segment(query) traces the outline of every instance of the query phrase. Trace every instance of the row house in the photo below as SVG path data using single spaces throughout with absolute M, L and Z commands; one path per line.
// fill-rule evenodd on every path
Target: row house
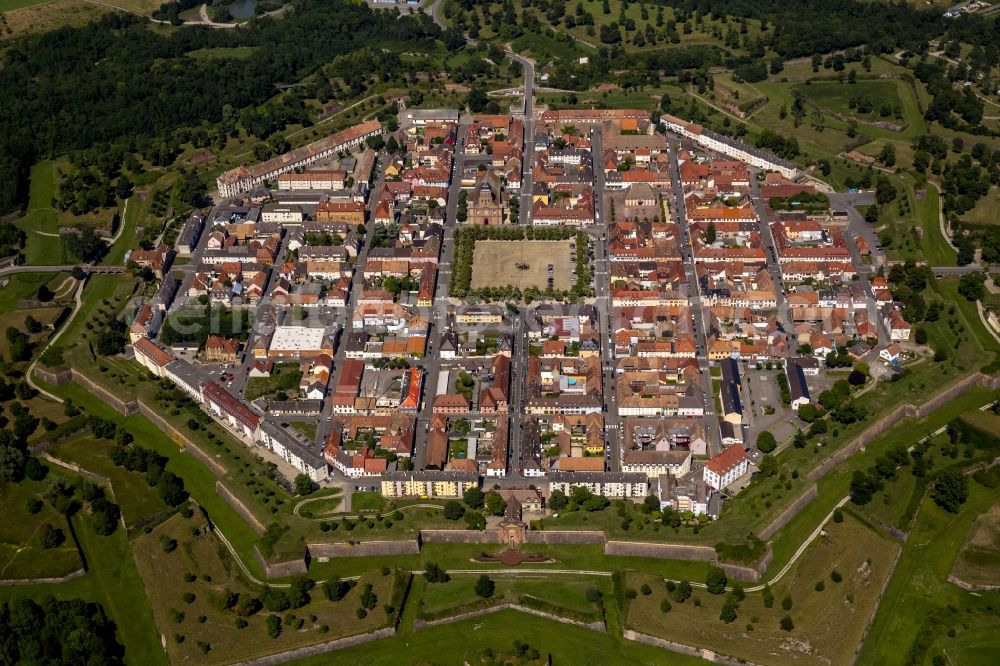
M 294 428 L 268 420 L 264 420 L 260 422 L 259 433 L 259 442 L 275 454 L 300 472 L 305 474 L 314 482 L 324 481 L 329 474 L 327 462 L 313 443 L 303 434 Z
M 661 121 L 672 131 L 678 133 L 691 140 L 702 148 L 724 155 L 757 168 L 780 172 L 785 178 L 794 179 L 799 175 L 794 165 L 771 154 L 746 144 L 738 140 L 708 130 L 699 125 L 688 122 L 668 114 L 662 114 Z
M 649 450 L 627 451 L 623 460 L 621 471 L 627 473 L 643 473 L 650 479 L 655 479 L 664 474 L 668 474 L 676 478 L 687 475 L 691 469 L 692 453 L 688 450 L 673 450 L 669 451 Z
M 220 385 L 210 382 L 203 382 L 200 387 L 201 393 L 201 401 L 211 413 L 223 421 L 228 428 L 248 440 L 254 440 L 261 420 L 259 416 L 247 405 Z
M 221 197 L 233 197 L 250 190 L 282 175 L 312 163 L 335 155 L 345 150 L 352 150 L 362 147 L 367 139 L 382 135 L 382 126 L 376 118 L 356 125 L 261 163 L 249 167 L 241 166 L 223 173 L 217 179 L 217 187 Z
M 422 498 L 461 499 L 465 491 L 479 486 L 479 474 L 472 472 L 446 471 L 426 471 L 394 472 L 387 472 L 381 476 L 380 492 L 382 496 L 388 498 Z
M 279 190 L 345 190 L 347 178 L 350 176 L 346 170 L 316 170 L 314 171 L 306 171 L 301 173 L 291 172 L 280 175 L 277 182 Z
M 642 473 L 571 472 L 550 472 L 547 477 L 549 496 L 554 490 L 558 490 L 569 496 L 574 487 L 582 487 L 596 495 L 601 495 L 611 500 L 620 499 L 629 499 L 642 500 L 648 493 L 649 486 L 648 477 Z

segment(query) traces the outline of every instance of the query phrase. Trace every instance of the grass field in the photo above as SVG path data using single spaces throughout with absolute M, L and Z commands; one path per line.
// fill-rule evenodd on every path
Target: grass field
M 941 635 L 946 645 L 960 646 L 965 637 L 962 624 L 957 625 L 959 643 L 943 637 L 947 626 L 931 621 L 930 616 L 950 605 L 960 609 L 967 606 L 969 614 L 962 613 L 961 623 L 972 627 L 977 617 L 970 611 L 977 610 L 983 614 L 982 622 L 991 623 L 995 635 L 997 628 L 995 613 L 984 609 L 990 602 L 990 597 L 975 597 L 947 581 L 953 563 L 977 517 L 1000 500 L 1000 489 L 987 489 L 974 482 L 970 482 L 968 499 L 957 514 L 947 513 L 928 498 L 922 502 L 915 524 L 859 657 L 859 663 L 876 663 L 891 666 L 909 663 L 908 655 L 914 640 L 923 626 L 934 635 Z M 965 653 L 981 637 L 970 637 L 970 642 L 960 649 Z M 965 665 L 966 661 L 952 661 Z M 924 622 L 933 622 L 927 628 Z
M 245 400 L 250 401 L 262 396 L 273 397 L 278 393 L 287 392 L 297 392 L 302 373 L 297 363 L 282 363 L 275 365 L 270 377 L 260 377 L 248 379 L 245 390 Z
M 142 15 L 149 15 L 154 10 L 160 7 L 161 3 L 156 0 L 103 0 L 106 4 L 115 6 L 130 12 Z
M 970 532 L 969 537 L 956 558 L 953 570 L 954 575 L 962 581 L 974 584 L 996 585 L 1000 583 L 1000 504 L 996 504 L 977 519 Z
M 781 581 L 773 586 L 775 601 L 772 608 L 766 608 L 761 593 L 750 593 L 740 605 L 737 620 L 726 625 L 718 617 L 725 597 L 696 588 L 693 596 L 702 602 L 697 608 L 691 600 L 675 604 L 668 614 L 661 613 L 660 602 L 667 594 L 662 581 L 654 576 L 629 576 L 629 586 L 637 589 L 645 582 L 655 591 L 650 596 L 640 594 L 629 605 L 626 625 L 640 631 L 682 643 L 689 643 L 760 664 L 800 663 L 850 664 L 867 622 L 876 605 L 883 582 L 887 576 L 899 546 L 850 516 L 843 523 L 830 523 L 824 528 L 825 534 L 812 544 Z M 795 627 L 790 633 L 779 628 L 779 620 L 785 613 L 792 617 Z M 783 610 L 781 602 L 787 594 L 794 604 L 790 611 Z M 842 583 L 834 582 L 831 577 L 835 570 L 842 575 Z M 817 581 L 825 581 L 822 592 L 815 589 Z
M 404 631 L 396 637 L 292 662 L 296 666 L 318 666 L 333 663 L 344 666 L 397 666 L 401 664 L 464 664 L 476 665 L 497 663 L 484 654 L 488 648 L 506 658 L 503 663 L 540 664 L 545 661 L 528 662 L 516 659 L 512 653 L 515 638 L 540 651 L 543 660 L 550 654 L 554 664 L 572 664 L 576 666 L 606 666 L 610 664 L 668 664 L 672 666 L 689 666 L 709 663 L 700 659 L 670 652 L 651 646 L 626 640 L 612 633 L 601 633 L 505 609 L 492 614 L 419 631 Z
M 58 234 L 59 222 L 58 212 L 52 206 L 52 200 L 56 193 L 56 164 L 52 161 L 42 161 L 33 166 L 31 170 L 28 208 L 25 215 L 15 223 L 27 233 L 25 252 L 25 264 L 58 264 L 64 261 L 62 244 L 59 238 L 42 234 Z
M 155 490 L 148 485 L 143 474 L 138 472 L 131 472 L 114 464 L 107 455 L 115 444 L 106 440 L 98 440 L 91 437 L 81 437 L 60 444 L 50 452 L 56 457 L 78 465 L 82 468 L 110 479 L 116 500 L 123 508 L 123 515 L 127 525 L 144 524 L 156 516 L 169 511 L 169 507 L 161 500 Z
M 45 3 L 48 0 L 0 0 L 0 12 L 6 12 Z
M 575 267 L 575 251 L 570 251 L 569 246 L 573 241 L 539 241 L 535 240 L 507 241 L 479 240 L 475 244 L 471 285 L 473 289 L 502 285 L 511 285 L 523 290 L 532 286 L 545 291 L 547 287 L 547 264 L 553 264 L 553 285 L 556 290 L 569 290 L 575 281 L 571 272 Z M 521 270 L 515 265 L 520 262 L 527 264 L 527 270 Z
M 52 324 L 64 308 L 60 306 L 52 307 L 37 308 L 16 310 L 0 314 L 0 330 L 6 331 L 9 326 L 26 333 L 25 319 L 30 316 L 40 322 L 44 327 L 39 334 L 28 334 L 33 345 L 38 348 L 44 345 L 44 340 L 53 332 L 47 327 Z M 0 341 L 0 356 L 8 359 L 10 344 L 5 335 Z
M 317 499 L 306 504 L 298 512 L 304 517 L 317 519 L 322 518 L 337 511 L 342 503 L 343 498 L 339 496 L 332 496 Z
M 514 602 L 522 595 L 527 595 L 568 610 L 575 614 L 591 617 L 591 621 L 600 621 L 602 614 L 600 608 L 595 604 L 586 600 L 587 589 L 600 589 L 604 595 L 611 595 L 607 577 L 587 576 L 551 576 L 544 574 L 519 574 L 515 572 L 504 574 L 498 572 L 490 576 L 496 586 L 492 600 L 499 604 L 503 601 Z M 422 611 L 431 615 L 446 616 L 448 610 L 476 603 L 480 600 L 474 591 L 479 574 L 454 574 L 449 582 L 441 584 L 423 584 L 414 587 L 412 594 L 420 593 L 420 606 Z
M 962 220 L 968 224 L 977 225 L 991 225 L 1000 224 L 1000 216 L 997 211 L 1000 206 L 1000 189 L 996 186 L 991 186 L 987 196 L 979 200 L 974 208 L 963 215 Z
M 317 429 L 317 424 L 313 422 L 294 421 L 290 423 L 290 425 L 304 434 L 311 440 L 315 440 Z
M 226 58 L 245 59 L 254 55 L 256 48 L 243 45 L 242 47 L 229 47 L 207 48 L 198 49 L 188 52 L 188 57 L 197 60 L 206 61 Z
M 65 256 L 62 240 L 57 236 L 60 226 L 89 225 L 107 229 L 116 210 L 112 208 L 100 209 L 92 213 L 76 216 L 68 211 L 60 211 L 54 207 L 53 200 L 58 190 L 58 172 L 72 169 L 66 159 L 40 161 L 31 168 L 29 199 L 26 214 L 14 222 L 27 233 L 24 263 L 28 265 L 53 265 L 68 262 L 70 257 Z M 108 257 L 120 261 L 124 254 L 124 245 L 134 246 L 134 235 L 129 240 L 124 233 L 120 244 L 109 252 Z
M 69 383 L 55 390 L 60 396 L 72 398 L 74 404 L 87 412 L 112 420 L 125 426 L 133 435 L 137 442 L 168 457 L 168 468 L 184 479 L 186 488 L 193 498 L 207 510 L 212 520 L 241 553 L 250 553 L 257 537 L 246 523 L 216 492 L 217 477 L 201 462 L 188 454 L 145 418 L 137 415 L 125 418 L 75 383 Z M 262 574 L 258 563 L 251 557 L 244 557 L 244 563 L 257 575 Z
M 205 520 L 196 511 L 190 520 L 179 515 L 135 541 L 134 552 L 160 632 L 167 637 L 166 650 L 172 662 L 221 663 L 264 656 L 273 653 L 367 631 L 384 626 L 393 618 L 381 607 L 392 599 L 393 576 L 377 574 L 362 577 L 358 587 L 339 602 L 333 603 L 326 600 L 318 588 L 311 593 L 312 601 L 303 607 L 283 614 L 287 618 L 290 614 L 304 620 L 302 628 L 285 625 L 277 638 L 268 638 L 266 626 L 267 611 L 263 610 L 247 618 L 248 626 L 242 629 L 235 627 L 236 613 L 232 610 L 221 610 L 212 600 L 227 588 L 241 595 L 259 596 L 260 591 L 240 578 L 224 548 L 208 530 Z M 363 619 L 358 619 L 354 612 L 359 606 L 360 587 L 371 582 L 379 604 Z M 161 536 L 175 539 L 178 544 L 174 552 L 166 553 L 161 543 Z M 205 655 L 198 642 L 209 643 L 210 649 Z M 185 582 L 186 573 L 196 574 L 197 580 Z M 171 610 L 182 611 L 183 617 L 179 623 Z M 190 603 L 183 597 L 187 592 L 195 595 Z M 180 643 L 176 636 L 184 636 Z
M 947 663 L 965 666 L 991 666 L 996 662 L 997 633 L 1000 628 L 996 625 L 987 625 L 968 632 L 955 639 L 949 639 L 942 647 L 942 652 L 947 659 Z
M 853 84 L 833 81 L 817 81 L 807 85 L 796 85 L 791 89 L 810 102 L 827 111 L 866 122 L 885 121 L 899 123 L 891 114 L 885 117 L 880 116 L 880 107 L 886 105 L 891 109 L 898 107 L 902 111 L 903 104 L 901 96 L 902 88 L 908 86 L 905 82 L 893 80 L 860 80 Z M 872 102 L 872 112 L 864 113 L 850 107 L 848 101 L 852 98 L 868 97 Z
M 40 512 L 32 516 L 25 507 L 28 499 L 39 499 L 45 482 L 24 481 L 20 483 L 0 483 L 0 506 L 4 506 L 4 520 L 0 521 L 0 579 L 14 579 L 60 577 L 77 570 L 82 566 L 80 555 L 64 515 L 45 501 Z M 39 532 L 44 523 L 63 531 L 64 543 L 54 548 L 45 549 L 39 541 Z
M 39 287 L 47 283 L 51 278 L 51 273 L 16 273 L 0 279 L 0 284 L 4 284 L 0 289 L 0 312 L 9 312 L 17 307 L 18 301 L 25 299 L 34 298 Z
M 39 599 L 49 594 L 60 600 L 80 598 L 101 603 L 106 613 L 116 623 L 118 640 L 124 646 L 129 662 L 159 666 L 167 663 L 130 549 L 130 544 L 120 529 L 106 538 L 95 533 L 87 516 L 77 513 L 73 519 L 73 526 L 83 553 L 89 567 L 85 576 L 57 586 L 47 584 L 11 587 L 0 587 L 0 599 L 27 598 Z

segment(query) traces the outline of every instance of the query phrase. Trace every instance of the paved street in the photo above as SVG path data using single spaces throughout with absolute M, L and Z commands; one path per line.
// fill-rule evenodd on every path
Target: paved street
M 702 391 L 705 399 L 705 412 L 704 425 L 710 455 L 715 455 L 722 450 L 721 436 L 714 408 L 714 394 L 707 355 L 707 341 L 708 333 L 705 323 L 705 316 L 696 275 L 689 231 L 685 210 L 683 187 L 681 183 L 677 158 L 679 143 L 673 139 L 668 139 L 670 146 L 670 171 L 672 183 L 671 193 L 673 197 L 672 211 L 674 222 L 678 225 L 681 254 L 687 278 L 689 303 L 692 313 L 692 323 L 697 352 Z
M 751 170 L 750 182 L 753 205 L 759 221 L 759 225 L 766 255 L 768 270 L 771 274 L 775 288 L 774 290 L 778 306 L 778 319 L 787 334 L 792 335 L 794 331 L 794 324 L 787 298 L 787 293 L 777 256 L 777 249 L 766 213 L 755 171 Z

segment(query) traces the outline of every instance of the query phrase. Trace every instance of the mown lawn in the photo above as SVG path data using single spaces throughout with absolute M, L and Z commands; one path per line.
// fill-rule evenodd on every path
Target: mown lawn
M 993 585 L 1000 584 L 1000 504 L 994 504 L 990 509 L 979 517 L 970 531 L 968 539 L 957 556 L 952 572 L 962 581 L 975 584 Z
M 681 666 L 709 663 L 697 658 L 685 656 L 647 645 L 625 640 L 616 634 L 598 632 L 504 609 L 492 614 L 418 631 L 408 631 L 390 639 L 385 639 L 339 651 L 293 662 L 297 666 L 319 666 L 333 662 L 345 666 L 394 666 L 418 663 L 453 664 L 478 664 L 491 663 L 484 652 L 489 649 L 505 658 L 508 663 L 518 663 L 513 653 L 513 641 L 517 639 L 538 650 L 542 656 L 551 655 L 555 662 L 585 666 L 605 666 L 609 664 L 667 664 Z
M 628 607 L 626 626 L 684 644 L 694 645 L 757 663 L 811 663 L 848 664 L 876 605 L 882 583 L 888 575 L 898 547 L 895 543 L 848 515 L 842 523 L 831 522 L 824 527 L 825 535 L 817 539 L 779 582 L 772 586 L 775 600 L 771 608 L 765 607 L 762 593 L 749 593 L 739 607 L 735 621 L 726 624 L 718 617 L 725 598 L 695 587 L 692 599 L 681 603 L 671 601 L 672 609 L 665 615 L 659 605 L 669 595 L 661 578 L 633 575 L 628 577 L 628 585 L 637 591 L 644 583 L 654 590 L 650 595 L 638 594 Z M 785 614 L 792 618 L 795 627 L 791 632 L 780 629 L 779 621 Z M 792 608 L 786 611 L 781 604 L 786 595 L 792 599 Z M 841 582 L 833 581 L 835 571 L 840 574 Z M 823 590 L 816 590 L 817 581 L 823 581 Z
M 82 566 L 81 558 L 65 516 L 57 511 L 51 504 L 45 501 L 37 514 L 30 514 L 26 507 L 29 500 L 40 499 L 46 482 L 26 479 L 20 483 L 0 483 L 0 506 L 4 506 L 4 518 L 0 523 L 0 579 L 14 579 L 60 577 L 77 570 Z M 64 537 L 62 544 L 54 548 L 45 549 L 39 541 L 40 528 L 46 524 L 61 530 Z
M 38 600 L 47 595 L 63 600 L 78 598 L 101 603 L 108 616 L 116 623 L 118 641 L 124 646 L 128 663 L 156 665 L 167 665 L 166 655 L 160 645 L 158 633 L 134 562 L 130 543 L 120 529 L 108 537 L 96 535 L 88 517 L 78 512 L 71 521 L 88 567 L 87 575 L 64 584 L 0 587 L 0 599 L 27 598 Z
M 881 105 L 902 108 L 903 103 L 898 87 L 907 85 L 901 81 L 889 80 L 860 80 L 853 84 L 830 81 L 815 81 L 808 85 L 795 86 L 794 90 L 819 107 L 841 115 L 854 117 L 861 121 L 870 122 L 884 120 L 890 122 L 901 123 L 890 116 L 882 118 L 879 112 Z M 851 98 L 859 98 L 868 96 L 873 102 L 872 113 L 861 113 L 849 107 Z
M 931 613 L 950 604 L 958 609 L 969 608 L 969 615 L 963 614 L 963 622 L 971 626 L 977 618 L 973 611 L 982 613 L 980 621 L 996 626 L 995 614 L 982 608 L 989 603 L 989 598 L 972 596 L 946 580 L 954 561 L 977 517 L 1000 499 L 1000 489 L 987 489 L 974 482 L 970 482 L 968 499 L 957 514 L 946 513 L 928 497 L 922 503 L 914 526 L 859 658 L 859 663 L 874 663 L 892 665 L 909 663 L 908 655 L 914 640 Z M 943 637 L 946 626 L 936 625 L 928 628 L 949 646 L 951 640 Z M 973 643 L 982 638 L 981 634 L 968 638 Z M 960 624 L 957 628 L 960 639 L 965 639 Z
M 395 619 L 383 607 L 391 602 L 394 576 L 377 572 L 363 577 L 356 588 L 338 602 L 329 602 L 318 587 L 312 590 L 310 602 L 298 609 L 277 613 L 286 622 L 277 638 L 268 637 L 266 623 L 271 612 L 264 609 L 245 618 L 248 626 L 239 629 L 235 624 L 238 616 L 234 610 L 220 608 L 214 600 L 227 589 L 239 594 L 260 598 L 262 591 L 244 579 L 221 544 L 208 529 L 204 519 L 196 512 L 189 518 L 178 515 L 137 540 L 134 547 L 135 555 L 160 632 L 167 637 L 167 651 L 172 663 L 223 663 L 254 658 L 380 628 Z M 356 615 L 362 588 L 370 582 L 377 597 L 377 605 L 361 620 Z M 162 538 L 174 539 L 178 545 L 169 553 L 163 546 Z M 304 620 L 300 628 L 292 618 Z M 186 574 L 194 574 L 195 580 L 186 580 Z M 210 646 L 206 653 L 202 643 Z
M 216 493 L 215 486 L 217 478 L 203 463 L 186 453 L 144 417 L 138 415 L 125 418 L 75 383 L 69 383 L 56 389 L 61 396 L 72 398 L 75 405 L 88 413 L 112 420 L 123 425 L 134 435 L 135 441 L 146 447 L 152 448 L 169 459 L 168 468 L 184 479 L 186 488 L 193 498 L 207 510 L 212 520 L 243 556 L 245 564 L 257 575 L 262 575 L 258 562 L 249 555 L 257 538 L 255 534 L 241 517 Z
M 515 571 L 508 573 L 495 573 L 490 576 L 496 586 L 492 599 L 499 604 L 503 600 L 514 602 L 522 595 L 530 596 L 574 612 L 594 616 L 594 620 L 600 620 L 601 612 L 597 605 L 586 600 L 587 589 L 598 589 L 608 596 L 611 592 L 608 577 L 592 576 L 555 576 L 543 574 L 519 574 Z M 475 593 L 475 586 L 481 574 L 453 574 L 449 582 L 423 585 L 420 600 L 423 611 L 441 616 L 447 615 L 446 610 L 476 603 L 482 599 Z
M 123 508 L 123 515 L 127 525 L 143 524 L 154 517 L 171 510 L 160 498 L 155 489 L 150 487 L 142 473 L 129 471 L 114 464 L 108 457 L 114 443 L 85 436 L 61 443 L 50 452 L 55 457 L 78 465 L 84 469 L 110 479 L 116 500 Z

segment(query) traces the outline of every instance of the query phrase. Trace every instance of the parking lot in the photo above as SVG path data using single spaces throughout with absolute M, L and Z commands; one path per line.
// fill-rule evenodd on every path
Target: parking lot
M 777 370 L 757 370 L 751 365 L 743 377 L 745 395 L 744 416 L 750 415 L 750 427 L 746 444 L 749 446 L 755 443 L 757 434 L 763 431 L 770 431 L 779 443 L 793 435 L 799 423 L 797 416 L 792 410 L 781 403 L 779 388 L 776 380 Z M 773 414 L 767 414 L 768 407 L 774 408 Z

